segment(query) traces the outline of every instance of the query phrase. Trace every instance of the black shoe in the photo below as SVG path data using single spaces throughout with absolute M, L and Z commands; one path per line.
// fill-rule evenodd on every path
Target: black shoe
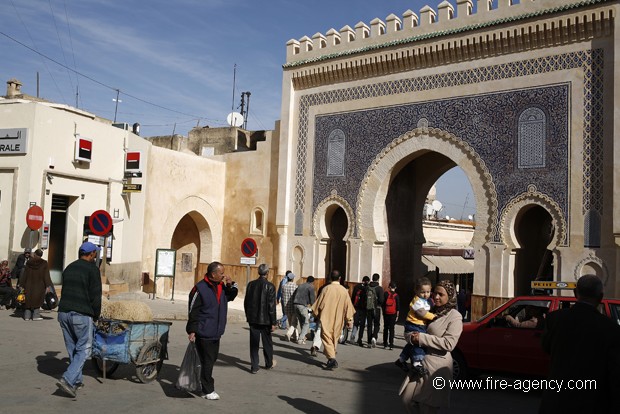
M 251 369 L 250 373 L 251 372 L 253 374 L 257 374 L 257 373 L 259 370 L 259 368 L 255 368 L 257 369 Z
M 317 355 L 317 351 L 318 351 L 316 347 L 313 346 L 310 353 L 312 357 L 316 357 Z
M 409 368 L 408 368 L 406 363 L 405 363 L 399 359 L 395 361 L 395 365 L 402 369 L 405 372 L 409 372 Z
M 59 389 L 63 391 L 67 394 L 72 397 L 76 397 L 76 391 L 74 387 L 73 387 L 62 377 L 56 384 Z
M 364 346 L 364 345 L 362 341 L 358 341 L 357 344 L 358 346 L 363 348 Z
M 336 359 L 331 359 L 329 360 L 328 360 L 326 368 L 329 369 L 333 369 L 338 368 L 338 361 L 337 363 Z
M 391 344 L 389 347 L 389 350 L 393 350 L 393 346 Z

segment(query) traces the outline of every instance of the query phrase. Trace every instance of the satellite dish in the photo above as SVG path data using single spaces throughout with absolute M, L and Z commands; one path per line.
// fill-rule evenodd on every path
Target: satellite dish
M 434 200 L 432 203 L 432 205 L 433 209 L 437 212 L 439 212 L 443 207 L 442 203 L 438 200 Z
M 445 217 L 446 220 L 450 220 L 450 218 L 447 214 Z
M 472 215 L 468 215 L 468 219 L 471 221 L 473 221 L 473 216 Z
M 244 122 L 244 119 L 243 115 L 237 112 L 231 112 L 227 117 L 227 121 L 228 125 L 238 127 L 242 126 Z

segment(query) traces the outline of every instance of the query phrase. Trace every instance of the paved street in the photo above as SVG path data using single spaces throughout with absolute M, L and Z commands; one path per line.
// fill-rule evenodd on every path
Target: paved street
M 145 384 L 138 382 L 133 365 L 122 365 L 109 380 L 99 377 L 88 360 L 85 371 L 85 388 L 80 391 L 76 400 L 63 396 L 54 385 L 66 367 L 68 360 L 55 312 L 43 313 L 44 321 L 24 321 L 10 311 L 0 311 L 0 324 L 2 331 L 0 338 L 0 379 L 3 391 L 0 413 L 39 412 L 53 406 L 54 412 L 73 413 L 162 413 L 166 412 L 201 413 L 208 409 L 220 413 L 387 413 L 403 411 L 395 393 L 404 375 L 392 364 L 405 341 L 398 339 L 396 350 L 364 349 L 349 345 L 339 347 L 338 359 L 340 368 L 332 372 L 324 369 L 325 357 L 311 358 L 308 345 L 299 345 L 283 341 L 284 331 L 278 331 L 274 339 L 275 357 L 278 362 L 276 369 L 269 371 L 262 369 L 255 375 L 249 374 L 248 331 L 245 323 L 239 322 L 241 315 L 237 305 L 231 312 L 231 322 L 221 343 L 220 358 L 214 370 L 217 391 L 223 399 L 217 401 L 206 401 L 175 389 L 174 384 L 186 348 L 185 321 L 179 320 L 173 322 L 170 335 L 169 356 L 161 371 L 161 380 Z M 494 413 L 501 409 L 502 413 L 522 413 L 535 412 L 540 394 L 511 391 L 453 391 L 452 408 L 445 413 Z M 183 302 L 172 303 L 159 299 L 149 302 L 157 318 L 168 312 L 179 318 L 184 314 L 187 304 Z

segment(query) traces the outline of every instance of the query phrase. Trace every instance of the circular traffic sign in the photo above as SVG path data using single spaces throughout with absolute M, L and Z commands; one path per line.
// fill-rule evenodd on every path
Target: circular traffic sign
M 93 234 L 100 236 L 106 235 L 112 230 L 113 222 L 111 217 L 107 211 L 103 210 L 98 210 L 91 214 L 89 221 L 89 227 Z
M 244 239 L 241 245 L 241 253 L 246 257 L 251 257 L 256 255 L 257 251 L 257 244 L 255 240 L 251 238 L 247 238 L 245 239 Z
M 36 230 L 40 229 L 43 224 L 43 212 L 42 208 L 36 205 L 32 205 L 28 210 L 26 216 L 26 222 L 28 226 L 31 230 Z

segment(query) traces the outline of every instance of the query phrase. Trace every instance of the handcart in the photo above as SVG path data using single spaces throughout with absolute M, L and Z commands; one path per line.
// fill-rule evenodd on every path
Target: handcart
M 95 367 L 105 378 L 113 374 L 120 364 L 133 363 L 136 367 L 136 373 L 139 380 L 143 383 L 147 383 L 156 378 L 163 364 L 163 360 L 168 359 L 167 348 L 169 330 L 172 323 L 163 321 L 138 322 L 112 319 L 103 319 L 98 321 L 95 331 L 92 352 L 92 360 Z

